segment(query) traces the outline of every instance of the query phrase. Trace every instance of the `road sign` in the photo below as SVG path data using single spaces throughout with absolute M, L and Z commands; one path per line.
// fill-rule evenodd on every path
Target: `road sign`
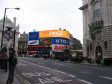
M 14 31 L 9 30 L 5 30 L 4 33 L 4 38 L 8 40 L 12 39 L 14 35 L 13 32 Z

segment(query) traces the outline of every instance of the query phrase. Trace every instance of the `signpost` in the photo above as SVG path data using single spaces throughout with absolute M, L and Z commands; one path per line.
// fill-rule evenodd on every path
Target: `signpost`
M 8 41 L 13 38 L 13 35 L 14 37 L 13 31 L 12 31 L 8 29 L 9 30 L 5 30 L 4 33 L 4 38 L 8 40 Z
M 14 35 L 13 30 L 12 32 L 9 28 L 8 30 L 5 30 L 3 35 L 6 40 L 7 38 L 7 54 L 9 57 L 9 49 L 10 43 L 10 39 L 12 39 Z

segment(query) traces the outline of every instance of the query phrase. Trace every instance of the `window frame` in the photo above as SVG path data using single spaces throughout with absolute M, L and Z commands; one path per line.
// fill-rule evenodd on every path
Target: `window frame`
M 94 4 L 94 21 L 97 21 L 101 19 L 101 3 L 98 1 L 97 0 Z

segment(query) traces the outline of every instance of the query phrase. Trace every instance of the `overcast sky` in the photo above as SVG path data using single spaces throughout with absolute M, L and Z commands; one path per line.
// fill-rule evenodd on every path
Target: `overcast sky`
M 18 7 L 21 9 L 19 10 L 15 10 L 13 9 L 7 10 L 7 17 L 13 20 L 13 17 L 17 17 L 17 22 L 20 26 L 20 33 L 33 31 L 34 29 L 38 31 L 44 30 L 48 30 L 59 29 L 59 28 L 63 29 L 67 29 L 73 36 L 74 37 L 82 41 L 83 39 L 83 25 L 82 21 L 83 21 L 82 15 L 82 11 L 78 8 L 82 6 L 82 0 L 0 0 L 0 19 L 2 19 L 4 14 L 4 9 L 8 7 L 9 8 L 13 8 Z

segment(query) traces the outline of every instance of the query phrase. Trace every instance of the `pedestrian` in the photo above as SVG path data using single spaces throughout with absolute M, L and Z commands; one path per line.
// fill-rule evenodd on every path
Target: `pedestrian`
M 98 65 L 99 66 L 101 62 L 101 53 L 99 51 L 97 57 L 96 62 Z
M 17 58 L 15 54 L 15 50 L 13 48 L 9 48 L 9 60 L 8 58 L 9 66 L 9 71 L 8 75 L 7 84 L 9 84 L 13 82 L 14 76 L 14 72 L 17 62 Z
M 7 48 L 5 46 L 3 49 L 2 47 L 1 54 L 1 68 L 5 71 L 7 72 L 7 62 L 8 58 L 7 53 Z
M 2 62 L 1 55 L 1 50 L 0 52 L 0 69 L 1 67 Z
M 88 63 L 92 64 L 91 63 L 91 58 L 92 57 L 88 56 Z

